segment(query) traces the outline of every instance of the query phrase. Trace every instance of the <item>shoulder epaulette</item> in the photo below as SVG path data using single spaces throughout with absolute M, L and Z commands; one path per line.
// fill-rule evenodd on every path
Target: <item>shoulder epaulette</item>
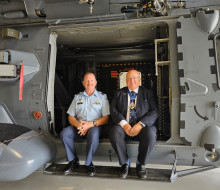
M 75 96 L 80 95 L 84 92 L 80 92 L 74 95 Z

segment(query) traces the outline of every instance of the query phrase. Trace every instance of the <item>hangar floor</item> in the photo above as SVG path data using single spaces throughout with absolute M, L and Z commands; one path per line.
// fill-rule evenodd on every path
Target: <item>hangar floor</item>
M 87 177 L 60 176 L 56 175 L 45 175 L 40 172 L 36 172 L 31 175 L 25 179 L 19 181 L 11 182 L 0 182 L 0 189 L 9 190 L 56 190 L 54 189 L 61 190 L 132 190 L 136 189 L 140 190 L 144 189 L 153 190 L 187 190 L 194 190 L 198 189 L 203 190 L 209 189 L 210 190 L 220 190 L 220 181 L 219 183 L 220 175 L 220 167 L 215 169 L 206 171 L 178 178 L 172 183 L 166 182 L 150 181 L 132 180 L 110 179 L 106 179 Z M 182 170 L 180 167 L 176 170 Z

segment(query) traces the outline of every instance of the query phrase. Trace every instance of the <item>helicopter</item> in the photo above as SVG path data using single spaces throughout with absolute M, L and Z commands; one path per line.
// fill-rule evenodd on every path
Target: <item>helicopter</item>
M 220 56 L 220 2 L 216 0 L 205 1 L 197 0 L 174 1 L 162 0 L 139 0 L 135 1 L 113 0 L 0 0 L 0 131 L 0 181 L 11 181 L 20 180 L 25 178 L 43 166 L 43 172 L 49 174 L 60 173 L 59 167 L 63 167 L 66 157 L 65 150 L 60 138 L 60 134 L 63 128 L 68 126 L 68 116 L 66 112 L 75 94 L 84 90 L 81 82 L 84 72 L 94 72 L 97 79 L 97 90 L 107 94 L 110 104 L 113 97 L 113 91 L 125 86 L 125 75 L 130 69 L 137 69 L 141 75 L 141 85 L 153 90 L 159 110 L 159 115 L 156 125 L 158 132 L 157 142 L 149 160 L 149 164 L 164 164 L 173 166 L 168 180 L 173 181 L 178 177 L 189 173 L 202 171 L 220 166 L 220 72 L 219 68 Z M 112 124 L 111 119 L 104 129 L 99 147 L 93 160 L 105 163 L 103 167 L 108 167 L 108 163 L 117 162 L 117 156 L 108 139 L 108 134 Z M 137 143 L 128 141 L 127 146 L 131 161 L 135 161 L 137 153 Z M 85 142 L 78 141 L 76 145 L 81 159 L 85 158 Z M 179 172 L 175 169 L 177 165 L 194 166 L 199 167 L 189 171 Z M 111 172 L 108 177 L 114 177 Z M 48 163 L 52 163 L 48 168 Z

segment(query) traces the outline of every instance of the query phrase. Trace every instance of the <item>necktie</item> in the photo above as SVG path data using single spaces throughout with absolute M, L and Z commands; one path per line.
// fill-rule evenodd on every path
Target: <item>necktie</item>
M 129 108 L 130 106 L 130 113 L 129 122 L 131 126 L 135 125 L 137 120 L 136 115 L 135 100 L 135 99 L 137 95 L 134 91 L 132 91 L 129 93 L 130 97 L 130 103 Z

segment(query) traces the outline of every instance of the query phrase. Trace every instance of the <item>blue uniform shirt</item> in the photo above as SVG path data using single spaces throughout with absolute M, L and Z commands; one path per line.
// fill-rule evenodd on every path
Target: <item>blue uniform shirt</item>
M 80 120 L 85 121 L 93 121 L 98 119 L 102 117 L 110 114 L 109 105 L 109 103 L 106 94 L 103 94 L 103 93 L 96 90 L 95 91 L 91 96 L 90 95 L 89 97 L 85 91 L 80 93 L 76 95 L 75 96 L 67 112 L 70 115 L 76 117 L 76 118 L 79 122 Z

